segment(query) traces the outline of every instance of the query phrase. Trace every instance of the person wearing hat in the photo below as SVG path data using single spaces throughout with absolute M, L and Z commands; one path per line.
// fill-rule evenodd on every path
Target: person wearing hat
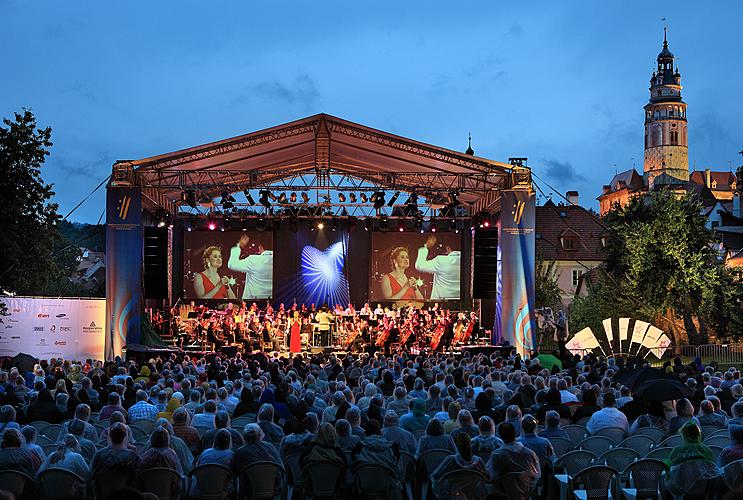
M 412 406 L 408 413 L 400 417 L 400 426 L 401 428 L 413 433 L 426 430 L 430 418 L 426 413 L 426 401 L 419 398 L 414 400 L 413 401 Z

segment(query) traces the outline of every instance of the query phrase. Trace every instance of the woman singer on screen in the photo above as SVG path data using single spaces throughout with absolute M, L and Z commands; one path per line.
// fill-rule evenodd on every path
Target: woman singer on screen
M 407 247 L 395 247 L 390 254 L 390 259 L 392 270 L 390 273 L 384 275 L 381 280 L 381 288 L 384 298 L 388 300 L 406 300 L 421 301 L 425 298 L 419 289 L 420 282 L 417 278 L 407 277 L 406 272 L 410 265 L 410 261 Z
M 218 272 L 219 268 L 222 267 L 222 260 L 221 249 L 216 246 L 208 246 L 203 253 L 204 271 L 194 276 L 194 288 L 197 297 L 203 299 L 236 299 L 235 294 L 231 287 L 230 278 L 226 276 L 220 276 Z

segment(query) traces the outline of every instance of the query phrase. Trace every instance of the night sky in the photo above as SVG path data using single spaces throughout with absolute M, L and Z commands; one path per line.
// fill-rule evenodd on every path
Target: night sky
M 544 192 L 578 189 L 584 206 L 597 208 L 596 198 L 615 171 L 643 167 L 643 110 L 656 57 L 662 47 L 663 25 L 669 26 L 669 48 L 678 58 L 689 121 L 690 168 L 728 170 L 743 162 L 737 152 L 743 149 L 743 46 L 740 41 L 743 1 L 601 2 L 529 2 L 522 8 L 511 2 L 307 2 L 147 1 L 109 2 L 0 0 L 0 25 L 3 34 L 0 79 L 0 115 L 7 117 L 24 107 L 33 109 L 41 126 L 52 126 L 54 147 L 42 176 L 55 184 L 61 213 L 65 214 L 107 176 L 114 160 L 141 158 L 250 132 L 321 112 L 447 148 L 466 150 L 469 131 L 477 155 L 505 162 L 510 156 L 527 156 Z M 70 218 L 95 223 L 104 208 L 102 188 Z

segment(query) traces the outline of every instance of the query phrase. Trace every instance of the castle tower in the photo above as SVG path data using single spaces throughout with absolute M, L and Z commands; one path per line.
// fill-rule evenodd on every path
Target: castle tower
M 650 82 L 650 99 L 645 108 L 644 181 L 650 190 L 667 185 L 676 185 L 688 183 L 689 178 L 686 106 L 681 97 L 681 78 L 678 68 L 674 68 L 674 55 L 669 51 L 666 33 L 664 28 L 664 38 L 663 49 L 657 57 L 657 71 L 653 72 Z

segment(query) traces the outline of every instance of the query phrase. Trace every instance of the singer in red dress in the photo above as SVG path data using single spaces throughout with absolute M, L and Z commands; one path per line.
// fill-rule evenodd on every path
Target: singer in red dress
M 406 272 L 410 265 L 409 253 L 406 247 L 395 247 L 390 254 L 390 260 L 392 271 L 381 278 L 381 287 L 382 293 L 385 299 L 399 301 L 421 301 L 425 298 L 418 288 L 418 281 L 415 277 L 407 277 Z
M 290 352 L 295 353 L 301 352 L 301 319 L 298 311 L 294 311 L 292 317 L 289 321 L 290 325 Z
M 236 297 L 232 289 L 227 276 L 220 276 L 218 271 L 222 266 L 222 260 L 221 249 L 216 246 L 209 246 L 204 250 L 203 259 L 205 270 L 199 273 L 194 276 L 194 289 L 198 298 L 207 299 L 235 299 Z

